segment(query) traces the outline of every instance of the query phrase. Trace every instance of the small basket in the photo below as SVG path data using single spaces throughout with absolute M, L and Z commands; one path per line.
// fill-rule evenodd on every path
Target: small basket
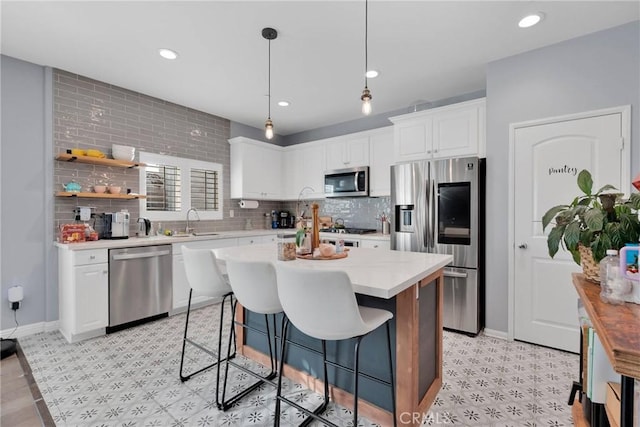
M 580 254 L 581 264 L 585 278 L 591 282 L 600 283 L 600 275 L 599 264 L 594 260 L 591 248 L 583 245 L 579 243 L 578 248 Z

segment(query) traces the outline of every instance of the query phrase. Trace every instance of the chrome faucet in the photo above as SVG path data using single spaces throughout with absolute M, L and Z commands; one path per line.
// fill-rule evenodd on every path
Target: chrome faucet
M 193 211 L 195 214 L 198 222 L 199 221 L 200 221 L 199 215 L 196 209 L 192 207 L 187 211 L 186 224 L 185 232 L 188 234 L 192 232 L 193 230 L 192 226 L 191 228 L 190 225 L 190 213 Z

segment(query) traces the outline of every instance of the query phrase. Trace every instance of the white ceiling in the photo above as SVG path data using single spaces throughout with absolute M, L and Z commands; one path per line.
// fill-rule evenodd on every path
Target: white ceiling
M 267 60 L 268 42 L 260 36 L 263 27 L 273 27 L 280 33 L 272 43 L 272 116 L 277 134 L 284 135 L 360 118 L 360 95 L 364 85 L 364 1 L 172 1 L 123 1 L 43 2 L 2 0 L 1 53 L 34 63 L 62 69 L 256 127 L 262 128 L 267 115 Z M 380 71 L 380 76 L 369 81 L 375 114 L 485 89 L 485 65 L 492 61 L 582 35 L 640 19 L 639 1 L 544 1 L 369 1 L 369 67 Z M 517 27 L 518 19 L 532 11 L 543 11 L 547 18 L 538 26 L 524 30 Z M 179 59 L 171 62 L 160 58 L 156 51 L 162 46 L 179 51 Z M 277 107 L 276 102 L 282 99 L 292 102 L 289 108 Z

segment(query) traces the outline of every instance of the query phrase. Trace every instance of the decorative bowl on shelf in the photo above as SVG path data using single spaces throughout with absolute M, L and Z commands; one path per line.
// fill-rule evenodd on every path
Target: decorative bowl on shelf
M 135 156 L 135 147 L 125 146 L 124 145 L 112 144 L 112 155 L 114 159 L 126 161 L 133 161 Z
M 107 186 L 103 185 L 94 185 L 93 188 L 94 192 L 97 193 L 105 193 L 107 189 Z
M 121 187 L 119 186 L 109 186 L 108 189 L 109 193 L 114 194 L 119 194 L 121 191 Z

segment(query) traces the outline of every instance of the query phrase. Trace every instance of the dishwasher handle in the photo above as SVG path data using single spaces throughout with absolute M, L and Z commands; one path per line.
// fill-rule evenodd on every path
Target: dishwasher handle
M 443 273 L 444 277 L 459 278 L 467 278 L 468 276 L 468 274 L 463 272 L 458 272 L 446 269 L 445 269 Z
M 166 255 L 171 255 L 169 250 L 164 251 L 148 252 L 143 253 L 125 254 L 112 255 L 112 260 L 124 260 L 155 257 Z

